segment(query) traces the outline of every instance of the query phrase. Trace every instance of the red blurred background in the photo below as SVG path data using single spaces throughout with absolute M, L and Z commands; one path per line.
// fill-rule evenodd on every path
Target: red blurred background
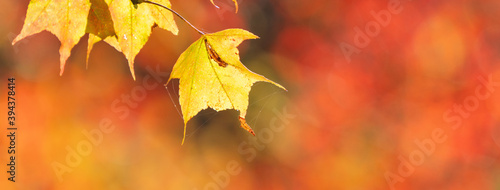
M 285 86 L 287 93 L 268 83 L 256 83 L 251 91 L 247 120 L 258 136 L 253 137 L 239 127 L 236 111 L 203 111 L 189 122 L 186 143 L 181 146 L 183 122 L 178 112 L 178 80 L 162 88 L 177 58 L 199 35 L 176 17 L 179 35 L 155 28 L 148 42 L 137 56 L 135 68 L 137 80 L 133 81 L 124 56 L 106 43 L 97 43 L 90 55 L 88 70 L 85 66 L 87 35 L 74 48 L 63 75 L 59 76 L 59 42 L 54 35 L 44 32 L 29 37 L 12 46 L 11 41 L 21 31 L 29 0 L 1 1 L 0 22 L 0 90 L 0 107 L 7 107 L 7 78 L 16 77 L 17 160 L 16 183 L 7 181 L 7 110 L 1 125 L 0 147 L 1 189 L 340 189 L 500 189 L 500 20 L 500 2 L 495 0 L 419 1 L 327 1 L 283 0 L 279 1 L 239 0 L 239 11 L 236 15 L 231 0 L 214 0 L 221 8 L 216 8 L 207 0 L 171 1 L 172 7 L 204 31 L 213 32 L 229 28 L 243 28 L 255 33 L 261 39 L 244 42 L 240 47 L 241 60 L 249 69 Z M 391 14 L 384 25 L 370 12 Z M 340 47 L 349 47 L 352 54 L 346 55 Z M 100 126 L 113 126 L 106 134 Z M 150 70 L 159 70 L 160 75 L 152 75 Z M 145 82 L 155 87 L 144 87 Z M 357 43 L 361 34 L 365 38 Z

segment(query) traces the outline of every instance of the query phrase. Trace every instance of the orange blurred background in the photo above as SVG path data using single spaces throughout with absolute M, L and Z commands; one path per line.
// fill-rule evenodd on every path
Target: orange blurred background
M 239 0 L 239 11 L 236 15 L 231 0 L 214 0 L 221 8 L 216 8 L 207 0 L 171 1 L 173 8 L 204 31 L 214 32 L 229 28 L 245 28 L 261 38 L 243 43 L 239 48 L 242 62 L 251 70 L 285 86 L 288 93 L 268 83 L 256 83 L 251 90 L 247 120 L 258 136 L 254 137 L 238 126 L 237 111 L 203 111 L 189 122 L 185 145 L 181 145 L 183 124 L 178 101 L 178 79 L 163 87 L 177 58 L 199 35 L 180 19 L 175 18 L 180 31 L 178 36 L 157 28 L 153 29 L 150 39 L 135 59 L 137 81 L 133 81 L 124 55 L 105 43 L 97 43 L 90 55 L 88 70 L 85 66 L 87 34 L 73 50 L 63 75 L 59 76 L 59 40 L 47 31 L 26 38 L 12 47 L 11 42 L 21 30 L 29 0 L 1 1 L 0 22 L 0 106 L 4 112 L 0 130 L 1 189 L 251 189 L 500 189 L 500 31 L 500 2 L 495 0 L 419 1 L 373 1 Z M 8 182 L 7 93 L 8 77 L 16 77 L 16 122 L 18 129 L 16 139 L 16 183 Z

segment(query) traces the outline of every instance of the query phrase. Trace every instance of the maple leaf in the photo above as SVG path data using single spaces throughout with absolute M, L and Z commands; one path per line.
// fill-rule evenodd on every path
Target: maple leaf
M 87 16 L 90 8 L 90 4 L 89 0 L 32 0 L 28 6 L 25 22 L 20 34 L 12 41 L 13 45 L 26 37 L 40 32 L 44 30 L 50 31 L 52 33 L 61 41 L 60 54 L 60 76 L 63 73 L 66 61 L 71 53 L 71 49 L 78 43 L 80 38 L 84 35 L 87 23 Z
M 245 120 L 246 111 L 248 106 L 248 96 L 252 86 L 255 82 L 262 81 L 271 83 L 285 90 L 284 87 L 262 76 L 252 72 L 245 67 L 240 61 L 237 47 L 243 40 L 259 38 L 257 36 L 245 30 L 239 29 L 229 29 L 210 34 L 205 34 L 199 39 L 187 48 L 181 55 L 175 64 L 170 77 L 167 83 L 174 78 L 179 78 L 179 100 L 183 116 L 184 124 L 184 137 L 181 143 L 184 143 L 187 122 L 199 112 L 210 107 L 217 111 L 229 109 L 235 109 L 240 112 L 239 119 L 242 128 L 254 135 L 256 135 Z
M 64 71 L 65 63 L 71 53 L 71 49 L 78 43 L 80 39 L 85 33 L 89 33 L 88 45 L 86 61 L 88 65 L 88 58 L 94 44 L 103 40 L 125 55 L 128 60 L 129 65 L 132 75 L 135 81 L 135 76 L 133 66 L 135 57 L 146 43 L 149 37 L 153 26 L 158 26 L 171 32 L 177 36 L 178 29 L 173 18 L 173 14 L 169 11 L 157 6 L 149 4 L 135 4 L 130 0 L 31 0 L 28 9 L 26 18 L 21 33 L 16 37 L 12 43 L 13 45 L 28 36 L 47 30 L 56 35 L 61 42 L 60 53 L 60 76 Z M 156 0 L 156 2 L 171 8 L 169 0 Z
M 91 5 L 88 17 L 88 24 L 87 22 L 86 32 L 89 33 L 87 52 L 86 61 L 87 66 L 88 64 L 88 60 L 89 56 L 94 44 L 102 40 L 106 41 L 106 42 L 119 51 L 121 51 L 118 41 L 117 41 L 112 19 L 109 10 L 107 3 L 103 0 L 90 0 Z
M 138 4 L 134 4 L 129 0 L 106 0 L 113 23 L 119 48 L 119 51 L 123 52 L 128 61 L 131 73 L 135 81 L 135 74 L 133 66 L 135 57 L 146 43 L 150 35 L 152 27 L 156 24 L 161 28 L 171 31 L 174 35 L 178 35 L 178 29 L 173 18 L 173 14 L 169 11 L 155 5 L 142 3 Z M 162 4 L 168 7 L 171 7 L 169 0 L 156 0 L 155 2 Z M 116 46 L 113 40 L 108 41 L 104 40 L 112 46 Z

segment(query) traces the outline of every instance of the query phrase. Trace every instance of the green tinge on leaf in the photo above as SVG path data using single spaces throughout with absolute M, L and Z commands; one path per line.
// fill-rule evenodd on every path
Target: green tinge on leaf
M 91 6 L 88 16 L 88 22 L 86 27 L 86 31 L 89 35 L 87 53 L 86 60 L 86 64 L 88 67 L 88 62 L 89 56 L 94 44 L 104 39 L 112 39 L 109 41 L 116 41 L 116 43 L 114 44 L 109 43 L 119 51 L 121 51 L 116 40 L 116 36 L 113 25 L 113 21 L 111 17 L 107 3 L 103 0 L 90 0 Z

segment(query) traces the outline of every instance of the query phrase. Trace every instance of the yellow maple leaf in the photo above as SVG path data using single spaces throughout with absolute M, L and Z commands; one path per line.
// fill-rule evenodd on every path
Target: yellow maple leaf
M 50 31 L 52 33 L 61 41 L 60 54 L 60 76 L 64 71 L 65 63 L 71 53 L 71 49 L 78 43 L 80 38 L 84 35 L 87 23 L 87 16 L 90 8 L 90 4 L 89 0 L 32 0 L 29 4 L 24 25 L 19 35 L 12 42 L 13 45 L 26 37 L 40 32 L 44 30 Z
M 133 66 L 135 57 L 146 43 L 151 33 L 151 29 L 155 23 L 161 28 L 171 31 L 176 36 L 178 32 L 178 29 L 173 19 L 173 14 L 169 11 L 157 6 L 150 4 L 138 3 L 140 4 L 134 4 L 129 0 L 105 0 L 108 4 L 111 17 L 113 21 L 114 29 L 116 33 L 116 37 L 120 48 L 119 50 L 123 52 L 128 61 L 131 73 L 135 81 L 135 74 Z M 169 0 L 157 0 L 154 2 L 162 4 L 168 7 L 171 7 Z M 113 46 L 113 42 L 108 42 Z
M 183 116 L 184 124 L 184 137 L 181 143 L 184 143 L 187 122 L 199 112 L 210 107 L 217 111 L 229 109 L 234 109 L 240 111 L 239 121 L 244 129 L 255 135 L 253 131 L 248 125 L 245 120 L 246 111 L 248 106 L 248 97 L 251 87 L 255 82 L 262 81 L 271 83 L 285 90 L 284 87 L 262 76 L 252 72 L 245 67 L 240 61 L 237 46 L 243 41 L 247 39 L 255 39 L 259 37 L 245 30 L 239 29 L 228 29 L 218 32 L 204 35 L 190 46 L 181 55 L 175 64 L 167 84 L 171 79 L 176 78 L 180 79 L 179 84 L 179 99 Z
M 151 32 L 151 28 L 156 25 L 177 35 L 178 29 L 173 18 L 173 13 L 154 5 L 141 3 L 135 4 L 130 0 L 31 0 L 28 9 L 22 31 L 12 42 L 13 45 L 26 37 L 40 32 L 44 30 L 50 31 L 61 41 L 60 54 L 60 76 L 64 71 L 65 63 L 71 53 L 71 49 L 78 43 L 80 39 L 85 33 L 89 33 L 87 56 L 87 60 L 94 44 L 103 40 L 125 55 L 128 60 L 129 65 L 132 75 L 135 81 L 135 76 L 133 66 L 135 57 L 139 52 L 147 41 Z M 169 0 L 156 0 L 157 3 L 171 7 Z

